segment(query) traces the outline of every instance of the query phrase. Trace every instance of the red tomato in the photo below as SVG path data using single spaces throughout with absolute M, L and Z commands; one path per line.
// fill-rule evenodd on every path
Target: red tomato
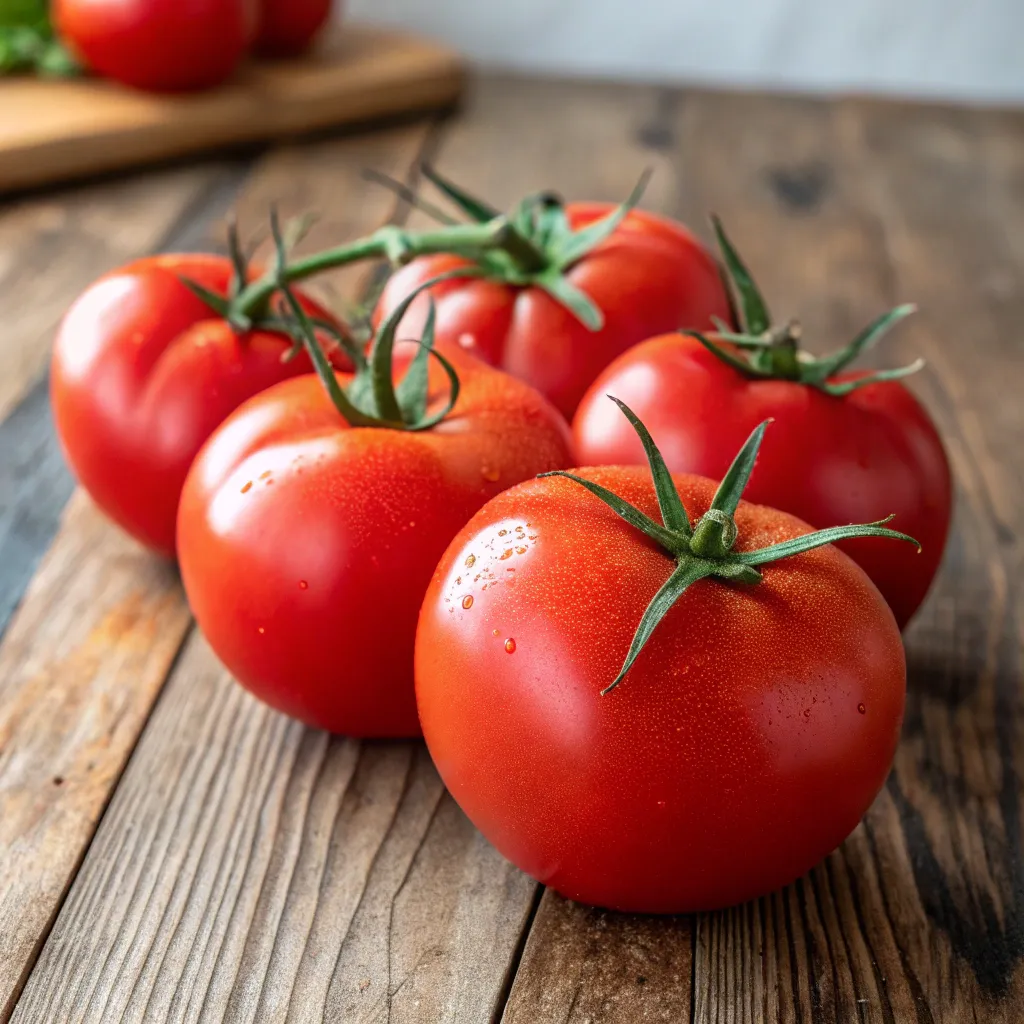
M 839 398 L 797 381 L 747 379 L 692 338 L 671 334 L 653 339 L 625 353 L 602 373 L 582 400 L 573 424 L 578 460 L 591 465 L 643 463 L 645 454 L 634 431 L 604 395 L 612 394 L 626 402 L 646 424 L 672 472 L 689 472 L 720 479 L 743 440 L 761 420 L 773 418 L 747 493 L 749 500 L 785 510 L 818 528 L 877 520 L 893 513 L 900 528 L 922 543 L 921 554 L 872 538 L 843 541 L 841 547 L 862 566 L 884 595 L 902 629 L 922 602 L 940 563 L 951 517 L 951 476 L 942 443 L 929 415 L 899 381 L 868 384 Z M 844 374 L 834 380 L 856 379 L 857 374 Z
M 325 24 L 332 11 L 332 0 L 259 0 L 259 21 L 254 48 L 260 54 L 273 57 L 293 56 L 305 50 Z
M 436 563 L 453 535 L 485 501 L 514 482 L 569 463 L 568 431 L 560 416 L 530 387 L 456 350 L 448 353 L 462 381 L 455 409 L 436 426 L 420 432 L 379 427 L 350 427 L 327 397 L 320 380 L 312 375 L 281 383 L 241 406 L 214 434 L 196 460 L 183 490 L 177 538 L 182 575 L 193 613 L 214 650 L 242 684 L 271 705 L 314 726 L 355 736 L 418 736 L 412 674 L 414 633 L 419 605 Z M 430 375 L 435 403 L 443 387 L 435 366 Z
M 441 561 L 424 599 L 416 644 L 416 687 L 423 732 L 441 775 L 455 799 L 489 840 L 519 867 L 572 899 L 628 911 L 677 912 L 723 907 L 769 892 L 801 875 L 847 837 L 884 783 L 897 743 L 905 697 L 905 666 L 899 631 L 881 595 L 857 566 L 834 547 L 824 547 L 766 566 L 756 587 L 707 578 L 693 583 L 665 615 L 620 686 L 603 697 L 599 693 L 617 674 L 647 605 L 673 572 L 672 558 L 576 483 L 555 478 L 524 483 L 492 499 L 455 538 Z M 739 552 L 807 533 L 807 525 L 780 511 L 741 502 L 735 512 Z M 656 519 L 659 508 L 647 469 L 615 467 L 580 471 Z M 690 514 L 708 510 L 714 485 L 696 476 L 673 478 Z
M 169 557 L 174 556 L 176 511 L 182 485 L 194 456 L 215 427 L 243 401 L 282 379 L 310 372 L 312 366 L 304 353 L 282 363 L 293 342 L 283 335 L 261 331 L 238 335 L 179 280 L 180 274 L 220 294 L 226 294 L 232 271 L 228 259 L 205 255 L 166 255 L 138 260 L 99 279 L 78 298 L 64 318 L 56 338 L 51 369 L 51 398 L 58 436 L 71 469 L 102 511 L 144 544 Z M 322 318 L 330 316 L 305 300 Z
M 252 33 L 252 0 L 55 0 L 54 17 L 59 33 L 94 71 L 128 85 L 150 91 L 171 92 L 198 90 L 217 86 L 231 75 L 244 53 Z
M 683 226 L 643 211 L 632 210 L 610 236 L 566 271 L 568 281 L 591 298 L 604 315 L 604 326 L 592 332 L 572 312 L 537 285 L 522 287 L 496 280 L 453 280 L 431 289 L 437 303 L 438 339 L 460 345 L 537 387 L 565 416 L 570 416 L 589 384 L 614 357 L 653 334 L 681 327 L 710 327 L 712 316 L 730 320 L 728 300 L 715 261 Z M 389 278 L 374 317 L 380 321 L 418 284 L 468 262 L 452 255 L 434 255 L 415 260 Z M 569 203 L 564 209 L 571 228 L 578 231 L 615 211 L 615 205 L 601 203 Z M 425 299 L 412 308 L 403 326 L 416 334 L 426 313 Z

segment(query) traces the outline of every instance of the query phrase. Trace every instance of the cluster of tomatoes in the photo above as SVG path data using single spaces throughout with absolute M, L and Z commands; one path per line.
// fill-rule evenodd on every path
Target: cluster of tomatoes
M 276 257 L 265 270 L 249 266 L 233 240 L 230 256 L 159 256 L 128 265 L 94 283 L 68 311 L 57 336 L 51 376 L 55 421 L 69 463 L 98 506 L 145 545 L 178 561 L 191 607 L 211 646 L 241 683 L 268 703 L 314 726 L 358 737 L 424 736 L 444 781 L 471 819 L 517 865 L 570 897 L 614 908 L 667 912 L 723 906 L 775 889 L 809 869 L 852 831 L 883 783 L 896 749 L 905 700 L 905 665 L 900 631 L 923 599 L 943 553 L 951 503 L 949 464 L 931 419 L 899 380 L 916 366 L 867 374 L 847 366 L 910 308 L 888 312 L 837 353 L 817 359 L 800 349 L 796 324 L 775 326 L 747 269 L 716 222 L 722 267 L 682 225 L 635 209 L 531 195 L 506 216 L 428 171 L 466 217 L 417 234 L 390 227 L 326 252 L 295 260 L 275 220 Z M 367 256 L 386 256 L 398 267 L 378 300 L 369 344 L 295 287 L 305 276 Z
M 294 56 L 307 48 L 329 18 L 333 0 L 129 0 L 54 0 L 52 17 L 59 36 L 91 70 L 135 88 L 160 92 L 179 92 L 212 88 L 228 79 L 247 52 L 268 57 Z

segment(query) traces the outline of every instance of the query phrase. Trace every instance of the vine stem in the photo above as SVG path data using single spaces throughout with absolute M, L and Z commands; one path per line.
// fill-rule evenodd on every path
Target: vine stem
M 419 256 L 440 253 L 449 253 L 473 257 L 489 251 L 501 250 L 527 273 L 544 261 L 544 255 L 527 239 L 514 229 L 505 217 L 501 216 L 483 224 L 457 224 L 430 231 L 411 233 L 393 225 L 382 227 L 367 237 L 296 260 L 278 271 L 270 271 L 242 290 L 231 303 L 231 317 L 234 322 L 244 323 L 258 317 L 275 291 L 279 290 L 282 277 L 289 284 L 322 272 L 366 259 L 385 258 L 395 264 L 401 264 Z

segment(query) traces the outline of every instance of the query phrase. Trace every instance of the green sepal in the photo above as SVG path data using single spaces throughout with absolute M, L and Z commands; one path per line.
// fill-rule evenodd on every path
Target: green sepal
M 606 216 L 569 236 L 565 244 L 554 249 L 552 256 L 555 265 L 561 270 L 567 269 L 612 235 L 626 217 L 639 203 L 649 183 L 653 173 L 652 168 L 646 168 L 627 199 Z
M 731 353 L 699 331 L 684 329 L 679 332 L 684 336 L 694 338 L 720 360 L 744 376 L 751 379 L 773 379 L 771 372 L 759 369 L 746 360 Z
M 647 428 L 624 402 L 613 396 L 607 396 L 616 404 L 630 422 L 640 439 L 651 471 L 660 510 L 665 527 L 671 531 L 680 533 L 688 537 L 692 535 L 692 529 L 688 514 L 661 454 Z
M 182 275 L 177 275 L 180 282 L 187 287 L 190 291 L 213 311 L 225 319 L 229 319 L 230 307 L 230 300 L 226 297 L 220 295 L 192 280 Z
M 501 212 L 484 201 L 473 196 L 443 176 L 431 165 L 424 162 L 419 166 L 423 175 L 464 213 L 472 220 L 478 223 L 484 223 L 501 216 Z
M 734 553 L 731 557 L 742 564 L 756 566 L 779 560 L 839 541 L 867 537 L 877 537 L 898 540 L 913 544 L 919 552 L 922 548 L 918 541 L 906 534 L 884 528 L 883 524 L 891 521 L 893 515 L 874 523 L 834 527 L 812 532 L 796 538 L 755 551 Z
M 444 355 L 431 346 L 426 346 L 425 342 L 421 340 L 419 344 L 425 347 L 429 355 L 437 359 L 448 378 L 449 384 L 449 396 L 446 405 L 434 415 L 408 424 L 407 429 L 415 432 L 427 430 L 438 424 L 455 408 L 460 392 L 461 384 L 455 368 Z
M 719 247 L 731 282 L 737 294 L 742 329 L 749 335 L 761 335 L 770 328 L 771 320 L 766 303 L 751 274 L 728 238 L 718 216 L 712 215 L 711 219 Z
M 865 328 L 846 346 L 835 353 L 809 363 L 804 371 L 804 381 L 810 383 L 821 384 L 842 371 L 863 353 L 872 347 L 899 321 L 916 311 L 917 307 L 912 304 L 903 304 L 883 314 Z
M 826 382 L 820 385 L 821 389 L 834 397 L 843 397 L 862 387 L 872 384 L 899 380 L 918 372 L 926 365 L 924 358 L 919 358 L 913 362 L 903 367 L 882 370 L 859 377 L 840 382 Z
M 724 513 L 730 517 L 734 515 L 752 474 L 765 432 L 772 420 L 768 418 L 755 428 L 733 461 L 715 493 L 710 508 Z
M 429 307 L 418 351 L 408 367 L 405 375 L 395 388 L 395 396 L 404 422 L 409 426 L 422 421 L 425 415 L 428 401 L 429 356 L 435 340 L 436 324 L 436 305 L 432 297 L 428 297 Z
M 604 327 L 604 316 L 602 311 L 587 294 L 577 287 L 558 271 L 551 271 L 536 277 L 533 282 L 541 288 L 571 313 L 586 327 L 592 331 L 598 331 Z

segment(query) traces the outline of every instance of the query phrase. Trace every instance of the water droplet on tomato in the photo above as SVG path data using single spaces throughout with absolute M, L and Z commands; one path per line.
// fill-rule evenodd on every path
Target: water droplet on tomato
M 666 804 L 666 800 L 658 800 L 656 805 L 660 808 L 665 808 Z
M 500 634 L 500 630 L 496 628 L 492 631 L 492 636 L 498 637 Z
M 481 471 L 483 478 L 489 482 L 495 482 L 499 480 L 500 476 L 500 472 L 498 469 L 487 467 L 483 467 Z
M 866 707 L 864 703 L 858 703 L 857 709 L 860 714 L 866 714 Z
M 259 627 L 258 628 L 258 633 L 260 634 L 264 634 L 265 632 L 265 628 L 261 626 Z
M 253 481 L 248 481 L 243 485 L 241 489 L 241 493 L 247 493 L 251 489 L 253 485 Z
M 476 556 L 471 554 L 465 559 L 465 564 L 467 567 L 471 567 L 475 564 Z
M 515 639 L 511 637 L 505 640 L 504 647 L 505 651 L 509 654 L 515 653 L 516 649 L 516 643 Z
M 298 585 L 300 589 L 304 590 L 308 589 L 309 583 L 304 580 L 300 580 Z
M 416 522 L 415 521 L 411 521 L 410 520 L 409 525 L 410 528 L 414 528 L 416 526 Z
M 528 548 L 522 545 L 515 548 L 516 554 L 521 555 L 527 553 Z
M 474 599 L 472 595 L 466 595 L 462 600 L 462 607 L 467 610 L 471 608 L 474 602 Z
M 512 556 L 513 552 L 513 548 L 508 548 L 503 551 L 503 553 L 499 556 L 499 560 L 505 560 Z
M 507 535 L 508 531 L 507 529 L 501 529 L 498 533 L 498 537 L 503 537 Z
M 272 471 L 268 469 L 261 474 L 260 473 L 259 479 L 263 480 L 270 477 Z
M 458 335 L 458 344 L 465 349 L 470 349 L 476 346 L 476 339 L 471 333 L 465 332 Z

